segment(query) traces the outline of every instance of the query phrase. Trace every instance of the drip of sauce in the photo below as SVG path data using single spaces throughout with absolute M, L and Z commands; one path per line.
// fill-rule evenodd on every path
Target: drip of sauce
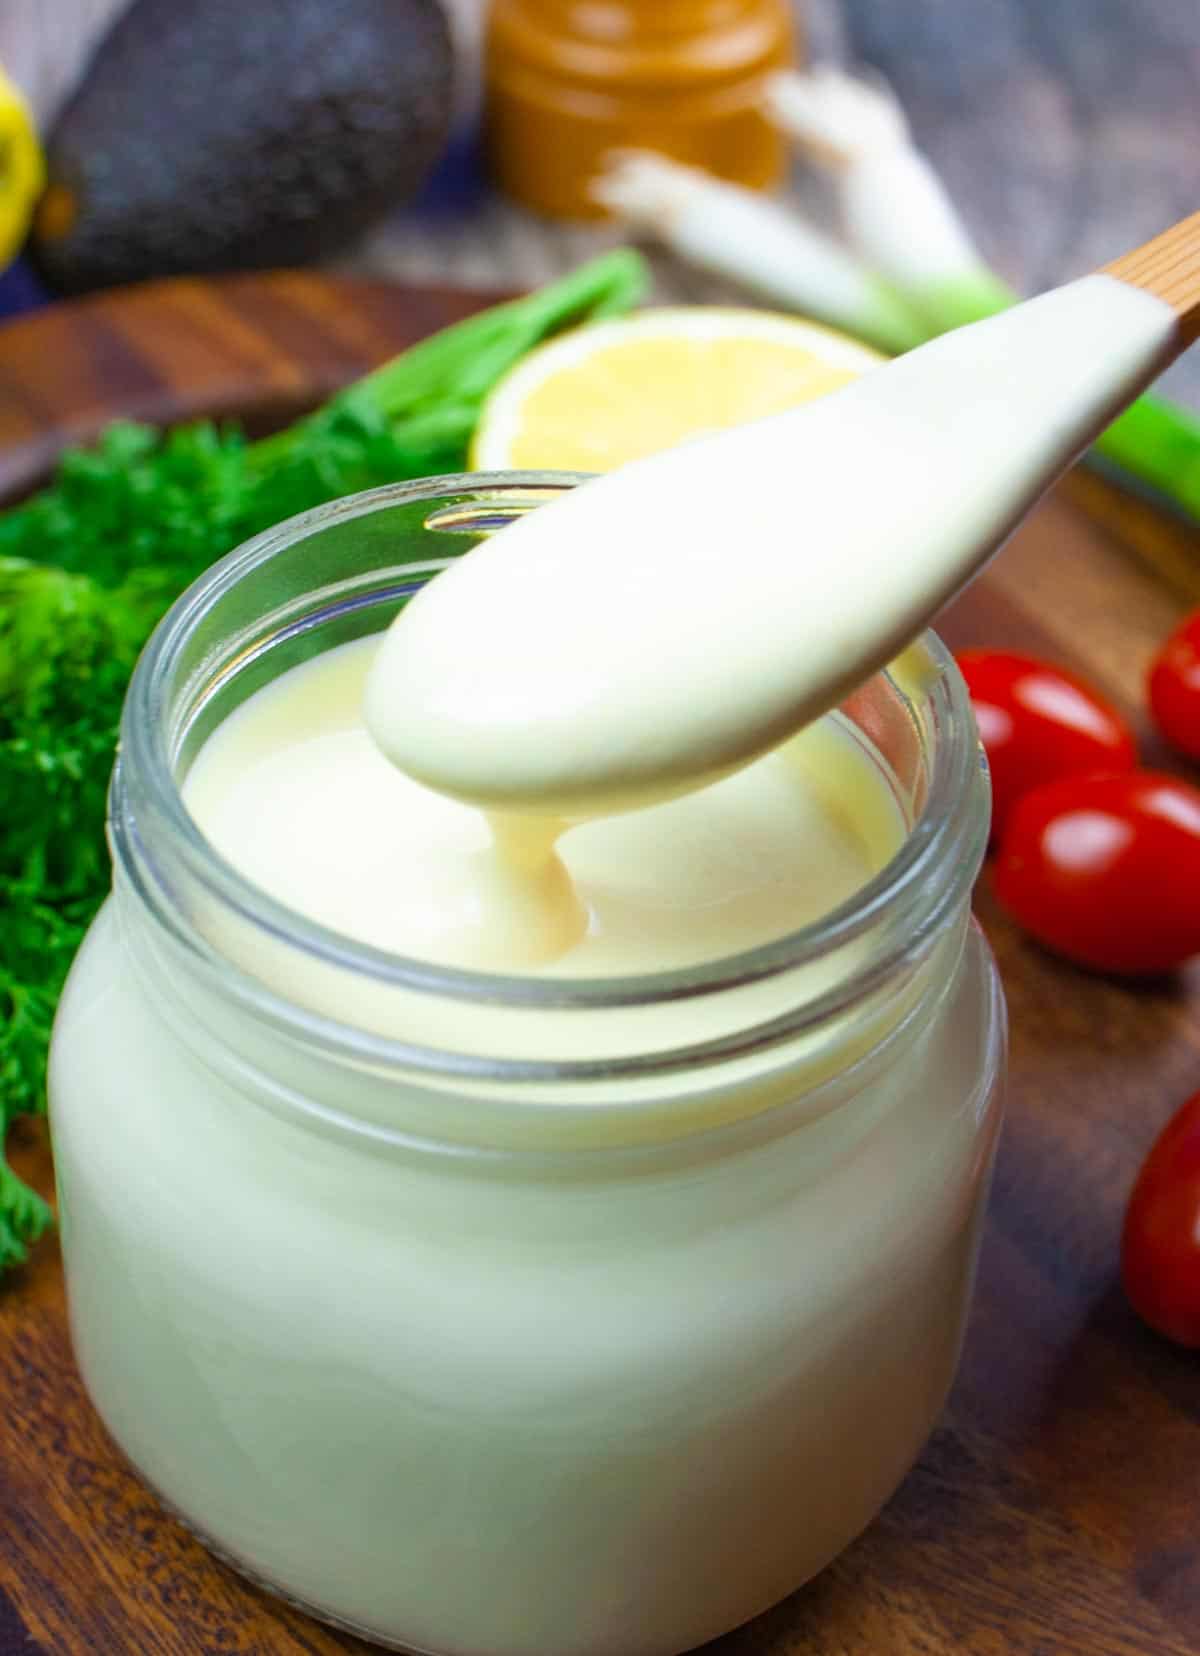
M 497 967 L 509 970 L 538 965 L 560 958 L 588 932 L 588 910 L 557 850 L 557 843 L 568 824 L 559 819 L 490 812 L 486 814 L 492 843 L 474 864 L 477 889 L 481 898 L 478 931 Z

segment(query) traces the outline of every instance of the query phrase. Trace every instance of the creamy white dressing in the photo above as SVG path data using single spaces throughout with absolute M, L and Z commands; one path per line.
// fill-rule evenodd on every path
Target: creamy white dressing
M 643 810 L 583 824 L 484 813 L 427 789 L 398 771 L 378 750 L 362 724 L 362 693 L 379 637 L 336 648 L 257 692 L 206 743 L 186 782 L 185 800 L 212 844 L 259 887 L 333 930 L 397 954 L 474 969 L 596 975 L 633 974 L 684 967 L 755 946 L 819 918 L 862 886 L 898 849 L 907 827 L 882 765 L 837 720 L 824 720 L 765 758 L 703 791 Z
M 489 807 L 570 817 L 630 808 L 700 787 L 759 756 L 826 711 L 917 634 L 995 549 L 1052 479 L 1156 373 L 1177 344 L 1176 318 L 1163 301 L 1097 274 L 926 345 L 816 403 L 631 464 L 539 508 L 474 549 L 409 603 L 390 631 L 367 686 L 370 732 L 396 765 L 433 789 Z

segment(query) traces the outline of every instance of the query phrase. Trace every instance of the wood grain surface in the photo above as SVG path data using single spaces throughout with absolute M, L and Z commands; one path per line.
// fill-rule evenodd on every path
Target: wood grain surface
M 262 275 L 228 277 L 219 282 L 181 278 L 103 293 L 74 304 L 56 306 L 0 330 L 0 497 L 12 497 L 41 477 L 64 444 L 92 437 L 114 415 L 161 424 L 209 414 L 239 418 L 256 434 L 285 424 L 376 362 L 479 308 L 492 295 L 345 278 L 333 282 L 314 272 L 284 271 Z
M 1123 1302 L 1115 1272 L 1122 1203 L 1144 1151 L 1171 1110 L 1200 1083 L 1200 974 L 1131 989 L 1081 973 L 1046 956 L 998 916 L 983 878 L 977 906 L 998 955 L 1010 1002 L 1013 1035 L 1010 1101 L 963 1365 L 946 1413 L 916 1467 L 876 1524 L 821 1577 L 775 1610 L 708 1648 L 726 1656 L 1200 1656 L 1200 1362 L 1145 1331 Z M 57 1244 L 46 1239 L 29 1265 L 0 1284 L 0 1653 L 9 1656 L 326 1656 L 369 1649 L 257 1591 L 212 1559 L 123 1466 L 83 1395 L 68 1345 Z M 24 482 L 65 433 L 88 429 L 107 412 L 241 411 L 265 421 L 309 402 L 344 377 L 471 306 L 462 295 L 281 276 L 186 284 L 92 302 L 0 331 L 0 436 L 9 483 Z M 1140 694 L 1145 662 L 1178 610 L 1166 587 L 1060 497 L 1045 504 L 943 625 L 950 642 L 1017 646 L 1076 666 L 1130 712 L 1154 762 L 1167 758 L 1149 737 Z M 15 1162 L 48 1193 L 52 1175 L 42 1126 L 18 1125 Z

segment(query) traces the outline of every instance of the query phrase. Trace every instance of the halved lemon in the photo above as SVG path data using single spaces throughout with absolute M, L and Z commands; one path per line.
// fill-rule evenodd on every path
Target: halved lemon
M 817 324 L 785 315 L 742 308 L 695 307 L 653 309 L 625 318 L 582 327 L 536 349 L 496 385 L 484 404 L 471 449 L 471 466 L 481 469 L 560 469 L 600 472 L 705 433 L 789 409 L 848 383 L 883 358 L 867 347 Z

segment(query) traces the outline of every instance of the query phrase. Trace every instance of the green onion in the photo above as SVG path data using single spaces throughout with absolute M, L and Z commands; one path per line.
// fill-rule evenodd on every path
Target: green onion
M 827 173 L 837 193 L 844 233 L 857 255 L 893 286 L 920 320 L 928 339 L 961 325 L 989 317 L 1017 302 L 1018 295 L 987 268 L 930 161 L 913 145 L 908 122 L 893 93 L 881 82 L 863 83 L 832 69 L 803 74 L 783 72 L 771 78 L 766 91 L 767 111 L 813 163 Z M 1096 443 L 1096 452 L 1131 478 L 1159 492 L 1200 522 L 1200 418 L 1161 398 L 1147 394 L 1114 421 Z
M 927 337 L 921 322 L 890 282 L 795 214 L 757 194 L 648 152 L 614 152 L 592 186 L 593 197 L 632 227 L 658 239 L 682 257 L 716 275 L 739 282 L 770 303 L 803 312 L 893 353 L 904 351 Z

